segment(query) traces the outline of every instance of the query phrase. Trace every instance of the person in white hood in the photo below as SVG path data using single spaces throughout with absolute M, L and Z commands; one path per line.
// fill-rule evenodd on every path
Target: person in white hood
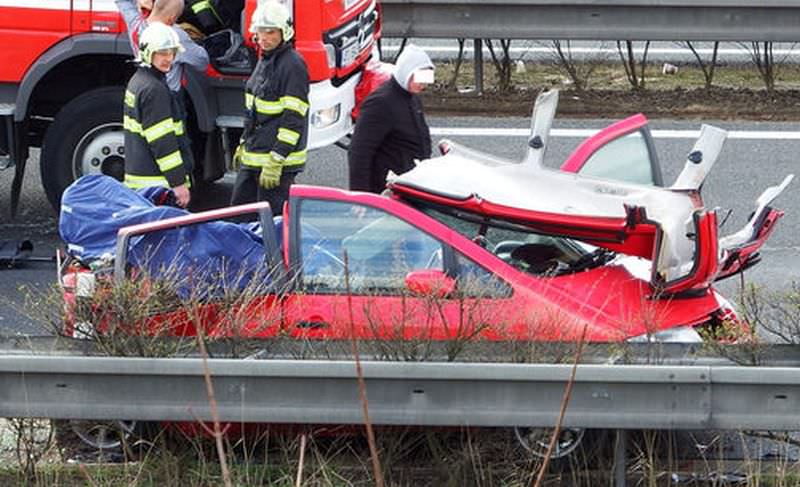
M 367 97 L 360 108 L 348 154 L 349 176 L 349 189 L 379 193 L 384 190 L 387 175 L 390 170 L 396 174 L 401 174 L 414 168 L 414 160 L 430 158 L 431 148 L 430 132 L 423 113 L 421 101 L 418 94 L 434 81 L 434 66 L 428 55 L 420 48 L 412 44 L 406 47 L 398 58 L 392 77 Z

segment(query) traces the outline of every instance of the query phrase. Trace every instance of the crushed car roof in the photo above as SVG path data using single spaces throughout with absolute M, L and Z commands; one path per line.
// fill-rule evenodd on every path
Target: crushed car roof
M 765 239 L 782 213 L 773 211 L 769 205 L 791 181 L 792 175 L 787 176 L 780 185 L 768 188 L 756 202 L 757 211 L 745 227 L 734 234 L 720 239 L 717 234 L 716 213 L 703 206 L 700 190 L 706 176 L 717 159 L 727 134 L 724 130 L 708 125 L 702 127 L 701 134 L 675 183 L 668 188 L 572 173 L 546 168 L 541 163 L 547 143 L 558 94 L 552 91 L 541 94 L 535 105 L 527 157 L 521 162 L 509 161 L 448 142 L 446 154 L 422 162 L 413 170 L 389 180 L 389 187 L 395 195 L 456 207 L 492 218 L 521 222 L 545 232 L 576 238 L 620 252 L 653 260 L 651 285 L 674 292 L 705 285 L 714 280 L 725 266 L 724 254 L 732 249 Z

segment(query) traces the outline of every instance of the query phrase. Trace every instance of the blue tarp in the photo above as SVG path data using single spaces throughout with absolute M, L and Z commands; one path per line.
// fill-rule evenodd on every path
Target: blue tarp
M 210 285 L 245 284 L 253 274 L 264 271 L 265 250 L 258 225 L 216 221 L 175 229 L 151 233 L 131 238 L 127 259 L 129 265 L 146 270 L 150 276 L 192 276 L 192 287 L 202 284 L 198 279 Z M 89 175 L 79 179 L 67 188 L 62 197 L 59 231 L 69 253 L 86 264 L 98 259 L 109 260 L 115 258 L 117 230 L 126 226 L 187 215 L 187 210 L 169 206 L 158 206 L 153 202 L 163 200 L 172 193 L 163 188 L 150 188 L 135 192 L 109 176 Z

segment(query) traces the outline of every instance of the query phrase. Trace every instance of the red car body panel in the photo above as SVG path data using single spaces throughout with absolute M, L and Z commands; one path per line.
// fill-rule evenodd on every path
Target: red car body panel
M 614 341 L 675 326 L 696 324 L 706 320 L 720 307 L 712 292 L 707 290 L 695 296 L 679 300 L 654 298 L 647 283 L 633 276 L 622 266 L 605 266 L 566 276 L 541 278 L 521 272 L 454 230 L 402 202 L 371 194 L 349 192 L 337 189 L 296 185 L 291 188 L 291 199 L 315 199 L 355 203 L 379 208 L 425 231 L 445 244 L 451 246 L 486 269 L 490 270 L 512 288 L 512 296 L 502 299 L 446 300 L 435 304 L 443 309 L 432 309 L 430 297 L 349 296 L 302 294 L 291 294 L 286 301 L 286 320 L 293 335 L 332 338 L 345 338 L 353 333 L 362 338 L 399 334 L 398 338 L 427 337 L 435 339 L 451 339 L 461 333 L 475 333 L 489 340 L 572 340 L 580 336 L 583 326 L 587 326 L 587 339 L 594 341 Z M 292 254 L 287 267 L 300 266 L 299 256 Z M 474 314 L 466 320 L 462 311 L 466 307 Z M 353 311 L 351 329 L 350 307 Z
M 618 341 L 679 326 L 692 326 L 707 322 L 721 309 L 712 289 L 705 289 L 679 299 L 654 294 L 646 281 L 634 276 L 623 264 L 614 263 L 560 276 L 537 276 L 519 270 L 453 229 L 404 202 L 373 194 L 352 192 L 331 188 L 295 185 L 283 216 L 283 256 L 285 269 L 300 269 L 304 266 L 290 227 L 300 223 L 303 201 L 350 203 L 378 209 L 423 231 L 447 248 L 459 253 L 496 277 L 510 291 L 500 296 L 467 297 L 439 292 L 384 295 L 377 293 L 314 293 L 298 287 L 285 292 L 255 296 L 237 305 L 222 308 L 213 301 L 193 308 L 161 312 L 141 323 L 121 325 L 112 315 L 100 314 L 100 322 L 95 324 L 99 331 L 121 326 L 131 327 L 126 331 L 135 334 L 193 336 L 201 325 L 205 335 L 223 337 L 264 338 L 283 336 L 306 339 L 344 339 L 441 340 L 473 339 L 511 341 L 576 341 L 586 328 L 586 340 L 599 342 Z M 430 283 L 444 282 L 451 286 L 455 282 L 435 272 L 418 270 L 408 273 L 406 280 Z M 75 304 L 76 272 L 66 272 L 62 278 L 68 307 Z M 145 284 L 140 288 L 144 298 L 150 288 Z M 164 228 L 164 222 L 153 222 L 153 228 Z

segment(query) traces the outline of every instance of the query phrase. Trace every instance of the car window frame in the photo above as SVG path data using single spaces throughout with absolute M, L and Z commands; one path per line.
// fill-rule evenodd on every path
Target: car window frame
M 369 196 L 381 197 L 377 195 L 359 194 L 353 194 L 349 199 L 344 191 L 341 198 L 334 194 L 302 195 L 296 195 L 290 198 L 289 203 L 288 254 L 288 261 L 291 272 L 294 291 L 306 291 L 303 287 L 303 278 L 302 255 L 300 247 L 300 220 L 302 216 L 302 202 L 311 200 L 316 201 L 327 201 L 331 202 L 365 206 L 385 213 L 399 219 L 439 243 L 442 247 L 442 270 L 449 276 L 454 276 L 457 268 L 452 247 L 446 240 L 427 230 L 407 215 L 392 211 L 394 205 L 384 205 L 374 201 Z M 326 295 L 341 294 L 341 290 L 329 292 L 313 292 L 318 295 Z M 401 293 L 382 293 L 380 295 L 396 296 Z M 391 202 L 402 205 L 406 209 L 411 209 L 401 204 L 385 198 L 386 202 Z M 417 212 L 427 219 L 427 215 Z
M 290 196 L 287 207 L 288 212 L 284 220 L 289 222 L 285 235 L 287 263 L 291 277 L 291 292 L 296 292 L 302 289 L 302 273 L 299 224 L 301 216 L 301 203 L 305 200 L 323 200 L 367 206 L 387 213 L 403 221 L 441 243 L 443 270 L 449 276 L 457 280 L 460 276 L 460 269 L 456 259 L 456 252 L 460 253 L 498 280 L 510 291 L 501 298 L 512 298 L 516 292 L 513 281 L 485 264 L 470 251 L 475 244 L 461 234 L 403 201 L 371 193 L 351 192 L 335 188 L 327 188 L 303 185 L 293 185 L 290 191 Z M 519 272 L 512 267 L 506 266 L 514 272 Z M 324 295 L 329 293 L 318 293 Z
M 639 113 L 626 118 L 608 126 L 583 141 L 561 165 L 560 170 L 580 174 L 594 155 L 612 142 L 638 132 L 643 139 L 647 150 L 652 178 L 651 184 L 660 187 L 664 186 L 663 173 L 655 147 L 654 141 L 648 125 L 648 120 L 643 114 Z

